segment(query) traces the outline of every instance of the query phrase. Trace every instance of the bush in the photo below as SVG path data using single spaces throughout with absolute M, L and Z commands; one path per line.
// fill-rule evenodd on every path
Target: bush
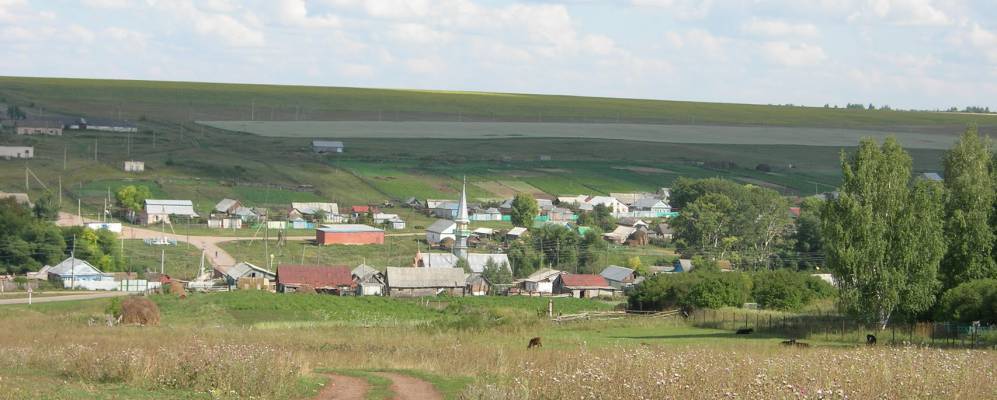
M 759 272 L 753 275 L 754 287 L 752 294 L 755 302 L 765 309 L 797 310 L 816 299 L 828 297 L 833 295 L 833 287 L 816 277 L 783 269 L 779 270 Z
M 122 299 L 119 297 L 112 297 L 108 305 L 105 309 L 105 313 L 111 315 L 116 319 L 122 315 Z
M 938 320 L 969 323 L 975 321 L 980 321 L 984 324 L 997 323 L 997 279 L 980 279 L 963 283 L 945 292 L 941 297 L 936 317 Z
M 751 292 L 751 279 L 744 273 L 691 272 L 693 273 L 661 274 L 646 280 L 635 288 L 628 300 L 631 308 L 648 310 L 679 308 L 718 308 L 726 306 L 740 306 L 748 299 Z

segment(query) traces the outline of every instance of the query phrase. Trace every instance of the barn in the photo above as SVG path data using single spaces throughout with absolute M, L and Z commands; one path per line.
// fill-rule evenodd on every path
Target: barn
M 554 283 L 555 292 L 562 294 L 567 294 L 572 297 L 581 298 L 594 298 L 602 296 L 614 296 L 616 292 L 615 288 L 609 285 L 605 278 L 599 275 L 589 274 L 561 274 Z
M 420 268 L 386 267 L 386 276 L 389 295 L 393 297 L 410 297 L 433 296 L 444 294 L 452 296 L 463 296 L 466 291 L 466 275 L 463 269 L 457 268 Z
M 328 225 L 323 225 L 316 230 L 316 243 L 320 245 L 342 244 L 351 245 L 384 244 L 384 230 L 361 224 L 330 224 Z

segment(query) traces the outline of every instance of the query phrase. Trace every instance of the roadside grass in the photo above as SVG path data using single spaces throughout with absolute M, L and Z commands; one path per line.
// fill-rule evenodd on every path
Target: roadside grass
M 200 267 L 201 257 L 201 250 L 182 242 L 178 242 L 176 246 L 155 246 L 145 244 L 143 240 L 131 239 L 123 240 L 124 258 L 127 267 L 124 271 L 141 272 L 160 272 L 161 259 L 166 260 L 162 264 L 165 268 L 165 273 L 179 279 L 195 279 Z M 205 264 L 206 271 L 212 269 L 210 264 L 206 259 Z
M 20 367 L 0 369 L 0 380 L 3 384 L 3 389 L 0 393 L 0 399 L 131 399 L 146 400 L 169 399 L 200 399 L 233 398 L 236 396 L 217 396 L 207 392 L 198 392 L 189 390 L 167 389 L 152 390 L 133 385 L 117 383 L 108 383 L 68 380 L 60 374 L 44 369 Z

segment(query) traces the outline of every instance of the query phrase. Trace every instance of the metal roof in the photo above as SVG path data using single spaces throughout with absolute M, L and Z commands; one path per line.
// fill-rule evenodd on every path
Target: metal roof
M 610 265 L 603 270 L 600 275 L 608 280 L 620 282 L 624 281 L 628 278 L 632 277 L 634 270 L 629 268 L 622 267 L 613 265 Z
M 507 232 L 508 235 L 513 236 L 520 236 L 526 233 L 527 232 L 527 228 L 523 227 L 514 227 Z
M 215 205 L 215 211 L 225 213 L 229 212 L 230 209 L 238 203 L 238 200 L 231 199 L 225 198 Z
M 450 230 L 455 228 L 456 224 L 454 221 L 441 219 L 435 222 L 425 229 L 429 232 L 438 233 L 445 233 Z
M 319 210 L 324 211 L 326 214 L 339 215 L 338 203 L 320 202 L 292 202 L 291 207 L 304 214 L 308 214 L 309 215 L 317 213 Z
M 463 287 L 466 281 L 464 270 L 457 268 L 418 268 L 388 267 L 386 270 L 387 281 L 390 288 L 442 288 Z
M 101 271 L 84 260 L 70 257 L 49 269 L 48 273 L 51 274 L 61 276 L 77 276 L 102 275 Z
M 548 268 L 544 268 L 535 272 L 523 280 L 533 282 L 538 282 L 546 280 L 550 280 L 557 279 L 555 278 L 565 272 Z
M 323 232 L 336 233 L 347 233 L 370 232 L 383 232 L 383 230 L 369 226 L 360 224 L 328 224 L 326 225 L 322 225 L 318 230 Z
M 259 272 L 271 276 L 276 277 L 276 274 L 273 272 L 254 265 L 250 263 L 246 262 L 241 262 L 232 266 L 232 267 L 225 271 L 225 275 L 237 280 L 238 279 L 253 271 Z
M 611 288 L 606 279 L 599 275 L 589 274 L 565 274 L 560 276 L 563 286 L 567 287 L 576 288 Z
M 469 253 L 466 260 L 471 271 L 477 273 L 483 272 L 488 261 L 490 259 L 499 266 L 505 266 L 511 273 L 511 264 L 509 260 L 508 255 L 499 253 L 486 254 L 480 253 Z M 459 257 L 451 253 L 421 253 L 424 266 L 428 268 L 455 268 L 458 262 Z
M 147 199 L 145 202 L 145 209 L 148 214 L 165 214 L 176 215 L 197 216 L 197 213 L 193 209 L 193 203 L 189 200 L 173 200 Z
M 343 141 L 330 141 L 316 140 L 312 140 L 312 147 L 327 147 L 340 148 L 344 147 Z
M 321 288 L 345 286 L 352 286 L 353 282 L 350 269 L 345 266 L 300 265 L 279 265 L 277 273 L 278 284 L 287 285 L 300 285 L 305 284 L 310 285 L 316 288 Z

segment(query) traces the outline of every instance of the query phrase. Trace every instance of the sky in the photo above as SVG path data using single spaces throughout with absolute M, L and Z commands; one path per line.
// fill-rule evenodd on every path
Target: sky
M 997 109 L 997 8 L 993 0 L 643 0 L 615 1 L 367 0 L 80 0 L 0 0 L 0 36 L 4 41 L 0 75 L 285 84 L 581 95 L 768 104 L 839 105 L 850 103 L 889 105 L 895 108 L 936 109 L 974 105 Z

